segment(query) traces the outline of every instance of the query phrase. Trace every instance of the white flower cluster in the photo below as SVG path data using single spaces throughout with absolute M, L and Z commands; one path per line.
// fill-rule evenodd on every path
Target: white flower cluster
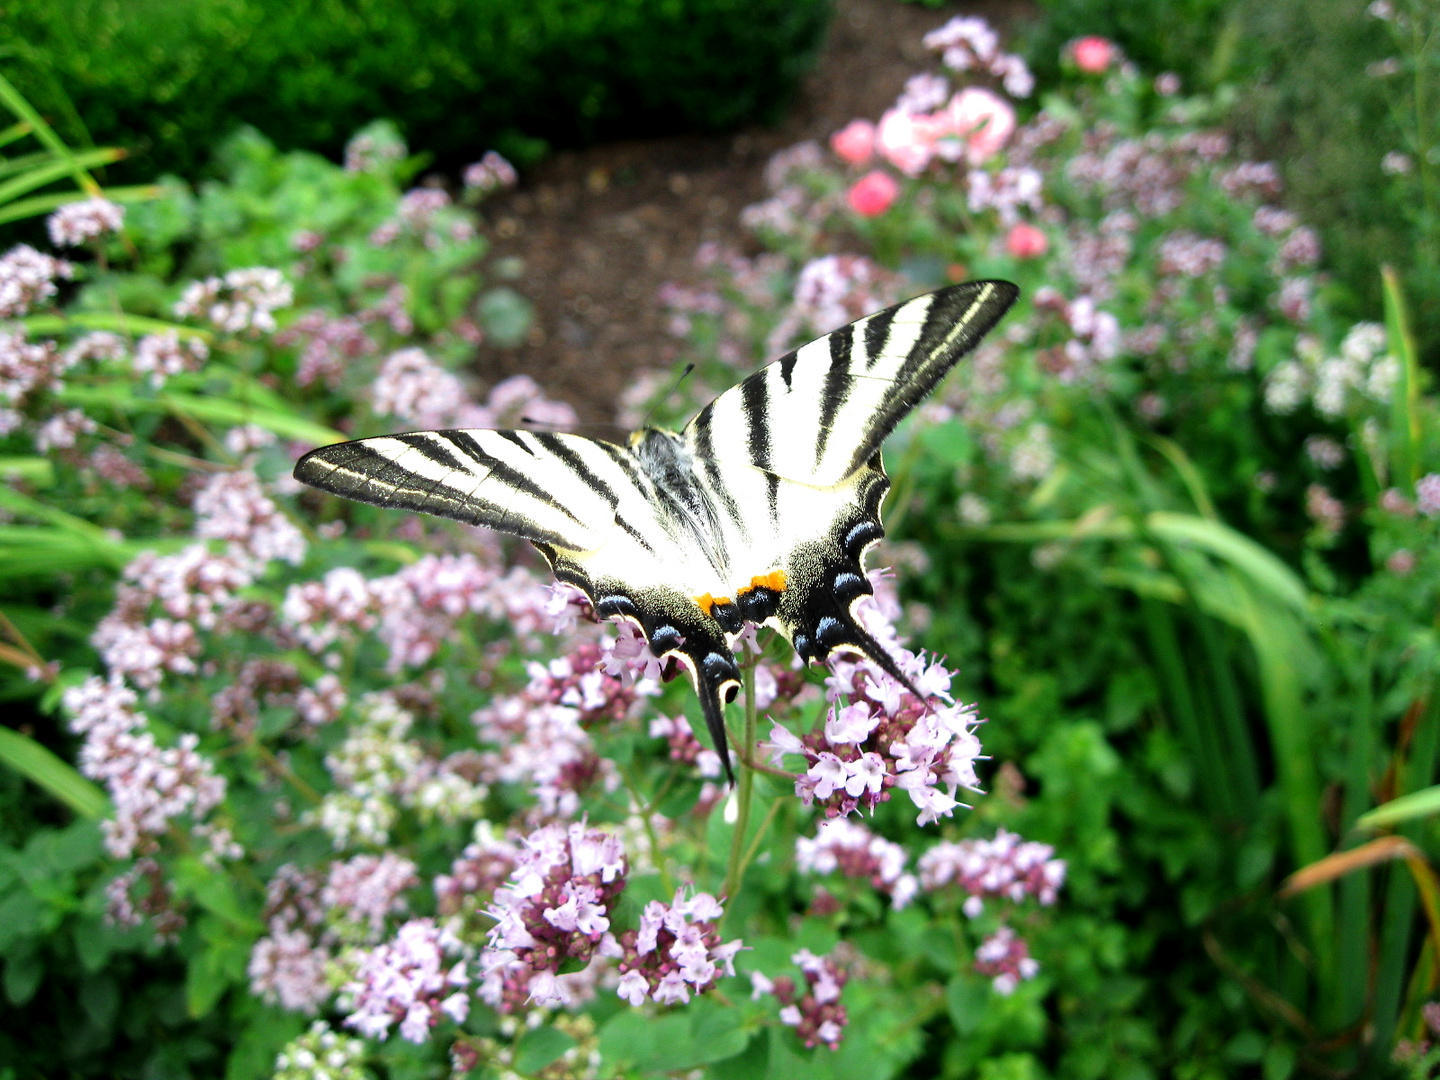
M 293 303 L 293 288 L 278 269 L 264 267 L 231 270 L 222 278 L 212 277 L 189 284 L 174 307 L 175 315 L 184 318 L 205 318 L 220 331 L 237 334 L 247 332 L 253 335 L 274 332 L 277 327 L 274 312 Z
M 1338 356 L 1325 357 L 1314 338 L 1302 338 L 1296 347 L 1299 355 L 1278 364 L 1267 375 L 1264 386 L 1264 403 L 1271 412 L 1282 415 L 1293 413 L 1308 400 L 1322 416 L 1339 419 L 1362 405 L 1389 404 L 1400 373 L 1399 362 L 1389 354 L 1384 327 L 1374 323 L 1355 324 L 1343 341 Z
M 17 318 L 26 314 L 34 305 L 55 295 L 57 290 L 55 283 L 56 278 L 70 279 L 74 271 L 71 264 L 40 252 L 28 245 L 19 244 L 0 258 L 0 318 Z
M 124 212 L 122 207 L 99 196 L 61 206 L 47 219 L 47 226 L 51 240 L 57 247 L 78 246 L 89 240 L 111 233 L 118 232 L 123 224 Z

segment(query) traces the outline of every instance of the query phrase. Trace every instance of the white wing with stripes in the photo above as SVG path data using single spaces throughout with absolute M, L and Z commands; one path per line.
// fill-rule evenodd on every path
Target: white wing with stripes
M 684 436 L 695 457 L 742 462 L 793 481 L 825 488 L 838 484 L 870 460 L 899 421 L 932 391 L 941 378 L 990 330 L 1015 300 L 1019 290 L 1008 282 L 982 281 L 949 287 L 876 313 L 811 342 L 757 372 L 707 405 L 685 428 Z

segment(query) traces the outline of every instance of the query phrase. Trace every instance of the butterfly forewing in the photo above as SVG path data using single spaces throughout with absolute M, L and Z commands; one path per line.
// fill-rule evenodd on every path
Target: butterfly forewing
M 696 457 L 739 460 L 792 481 L 823 487 L 839 484 L 871 458 L 891 431 L 1007 310 L 1019 292 L 1007 282 L 974 282 L 947 288 L 879 312 L 815 340 L 744 380 L 700 411 L 683 432 Z

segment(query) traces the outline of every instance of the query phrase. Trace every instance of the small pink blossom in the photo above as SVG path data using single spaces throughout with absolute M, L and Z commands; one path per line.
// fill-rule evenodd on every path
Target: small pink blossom
M 1109 68 L 1114 58 L 1116 50 L 1112 42 L 1102 37 L 1091 35 L 1076 39 L 1069 47 L 1070 56 L 1079 70 L 1088 74 L 1101 74 Z
M 60 206 L 47 220 L 47 227 L 52 241 L 57 247 L 78 246 L 89 240 L 110 233 L 118 232 L 123 223 L 124 212 L 122 207 L 101 197 L 94 197 L 85 200 Z
M 1420 513 L 1431 518 L 1440 517 L 1440 473 L 1429 473 L 1416 482 L 1415 488 L 1416 492 L 1415 504 Z
M 496 151 L 490 150 L 485 153 L 480 160 L 467 166 L 463 174 L 463 183 L 467 190 L 475 191 L 483 195 L 498 189 L 512 187 L 518 182 L 518 176 L 512 164 Z
M 831 136 L 830 145 L 837 156 L 848 165 L 861 165 L 870 160 L 875 151 L 876 129 L 874 124 L 866 120 L 856 119 Z
M 884 213 L 893 205 L 899 194 L 899 185 L 889 174 L 879 170 L 873 170 L 861 178 L 851 187 L 846 196 L 848 205 L 857 213 L 865 217 L 874 217 Z
M 1002 149 L 1017 126 L 1015 111 L 1005 100 L 989 90 L 977 87 L 967 87 L 955 96 L 940 114 L 950 126 L 948 134 L 963 140 L 966 159 L 974 167 L 991 159 Z M 949 157 L 943 141 L 939 148 L 940 155 Z
M 1010 229 L 1005 242 L 1007 252 L 1014 257 L 1022 259 L 1039 258 L 1048 250 L 1048 239 L 1043 231 L 1036 226 L 1026 222 L 1019 222 Z

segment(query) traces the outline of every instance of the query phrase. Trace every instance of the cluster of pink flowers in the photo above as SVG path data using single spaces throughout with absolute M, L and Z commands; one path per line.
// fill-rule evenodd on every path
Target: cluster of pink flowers
M 195 535 L 200 538 L 227 541 L 232 559 L 250 558 L 260 565 L 275 559 L 297 565 L 303 561 L 307 548 L 305 537 L 265 492 L 263 483 L 255 473 L 247 469 L 215 473 L 196 494 L 193 505 L 196 514 Z
M 453 861 L 449 873 L 436 875 L 433 884 L 438 913 L 447 918 L 456 919 L 463 927 L 471 916 L 481 913 L 488 906 L 495 889 L 504 883 L 515 870 L 519 847 L 516 843 L 496 836 L 491 822 L 481 821 L 476 826 L 474 840 Z
M 468 965 L 465 957 L 451 959 L 464 950 L 456 936 L 427 919 L 414 919 L 401 926 L 393 940 L 361 954 L 353 977 L 341 989 L 341 1007 L 348 1012 L 344 1023 L 371 1038 L 387 1039 L 391 1028 L 398 1022 L 400 1036 L 413 1043 L 423 1043 L 444 1015 L 459 1023 L 468 1016 L 470 1006 Z
M 264 267 L 231 270 L 222 277 L 212 277 L 189 284 L 174 307 L 175 315 L 184 318 L 204 318 L 221 331 L 234 334 L 248 333 L 255 336 L 274 332 L 278 326 L 273 313 L 293 303 L 293 288 L 278 269 Z
M 296 384 L 303 387 L 319 382 L 333 390 L 352 363 L 375 352 L 378 346 L 364 328 L 364 319 L 350 315 L 335 316 L 321 309 L 314 309 L 303 314 L 274 336 L 274 343 L 281 346 L 301 345 L 300 356 L 295 378 Z
M 906 852 L 901 846 L 873 833 L 863 825 L 845 818 L 833 818 L 822 821 L 814 838 L 797 837 L 795 851 L 797 868 L 802 872 L 820 875 L 840 873 L 844 876 L 868 881 L 874 888 L 889 895 L 896 910 L 905 907 L 917 894 L 920 885 L 913 874 L 905 872 Z
M 642 911 L 638 930 L 625 932 L 618 938 L 623 954 L 618 963 L 620 977 L 616 989 L 618 996 L 636 1008 L 649 999 L 661 1005 L 683 1004 L 714 986 L 722 975 L 735 976 L 733 959 L 743 946 L 740 938 L 722 943 L 718 927 L 724 908 L 713 896 L 702 892 L 688 898 L 682 886 L 671 905 L 651 900 Z
M 47 227 L 52 242 L 56 247 L 78 246 L 88 241 L 110 233 L 118 232 L 123 224 L 124 212 L 122 207 L 106 199 L 97 196 L 82 201 L 65 204 L 47 218 Z
M 60 377 L 69 365 L 67 355 L 59 352 L 52 342 L 27 343 L 23 334 L 0 332 L 0 435 L 8 434 L 24 424 L 24 417 L 20 409 L 28 405 L 31 399 L 44 393 L 56 391 L 62 384 Z
M 72 278 L 75 269 L 70 263 L 44 254 L 24 243 L 13 248 L 0 258 L 0 318 L 17 318 L 25 315 L 35 305 L 56 295 L 57 289 L 55 280 Z
M 808 1049 L 822 1044 L 832 1050 L 837 1049 L 848 1021 L 847 1010 L 839 1000 L 848 975 L 833 958 L 817 956 L 808 949 L 802 949 L 790 957 L 803 974 L 803 986 L 790 976 L 780 976 L 772 979 L 759 972 L 751 972 L 752 1001 L 770 993 L 781 1003 L 780 1020 L 794 1030 Z
M 833 697 L 848 696 L 850 705 L 833 707 L 822 729 L 800 738 L 776 722 L 770 733 L 773 763 L 778 766 L 786 755 L 801 755 L 807 766 L 795 782 L 796 793 L 807 806 L 819 803 L 831 817 L 870 809 L 891 798 L 894 788 L 905 792 L 920 811 L 916 822 L 924 826 L 952 813 L 960 804 L 955 797 L 959 788 L 980 789 L 974 767 L 982 749 L 973 729 L 978 722 L 974 708 L 949 703 L 950 671 L 916 654 L 905 652 L 898 662 L 921 691 L 941 701 L 920 700 L 871 662 L 837 663 L 829 681 Z
M 810 261 L 801 269 L 794 290 L 793 301 L 769 335 L 766 348 L 776 353 L 788 348 L 797 337 L 826 333 L 871 312 L 894 303 L 898 298 L 901 283 L 895 274 L 864 256 L 841 254 L 822 256 Z
M 198 371 L 209 356 L 208 346 L 200 338 L 187 335 L 183 340 L 175 330 L 143 336 L 137 344 L 133 360 L 133 369 L 137 375 L 147 378 L 153 387 L 159 388 L 170 378 L 188 371 Z
M 1440 517 L 1440 473 L 1429 473 L 1416 482 L 1416 508 L 1424 515 L 1431 518 Z
M 480 160 L 467 166 L 463 173 L 463 184 L 467 190 L 483 195 L 499 189 L 513 187 L 518 181 L 518 176 L 512 164 L 496 151 L 491 150 L 482 155 Z
M 509 880 L 495 891 L 490 914 L 496 921 L 480 959 L 482 978 L 478 994 L 501 1012 L 516 1012 L 530 1003 L 543 1007 L 572 1004 L 593 994 L 597 963 L 622 957 L 624 951 L 611 932 L 610 912 L 624 889 L 627 870 L 624 849 L 616 835 L 578 823 L 544 826 L 526 837 Z
M 994 989 L 1002 995 L 1007 996 L 1014 992 L 1019 982 L 1033 978 L 1039 973 L 1039 965 L 1029 954 L 1027 943 L 1008 926 L 1001 926 L 984 940 L 976 950 L 974 967 L 977 974 L 991 978 Z
M 667 739 L 671 760 L 684 766 L 693 766 L 700 776 L 718 780 L 722 772 L 722 764 L 718 754 L 713 750 L 703 746 L 695 735 L 688 722 L 683 716 L 669 717 L 663 715 L 654 717 L 649 722 L 648 732 L 651 737 Z
M 1066 862 L 1054 858 L 1054 849 L 1049 845 L 1023 839 L 1001 828 L 992 840 L 975 839 L 941 843 L 927 851 L 919 860 L 920 885 L 929 892 L 955 885 L 967 894 L 964 910 L 972 919 L 982 913 L 985 899 L 998 899 L 1016 903 L 1032 898 L 1044 906 L 1052 905 L 1065 878 Z
M 1015 97 L 1028 97 L 1034 87 L 1034 80 L 1022 57 L 1001 50 L 998 36 L 984 19 L 973 17 L 955 17 L 939 28 L 926 34 L 922 40 L 925 47 L 941 53 L 944 66 L 958 72 L 978 72 L 1000 80 L 1006 92 Z
M 114 677 L 108 681 L 93 676 L 84 683 L 66 691 L 61 702 L 71 717 L 70 728 L 85 739 L 78 756 L 81 773 L 103 784 L 112 801 L 113 814 L 102 823 L 107 851 L 118 860 L 156 852 L 172 821 L 183 816 L 199 826 L 224 799 L 227 784 L 208 759 L 197 753 L 198 737 L 192 733 L 182 733 L 174 747 L 161 747 L 148 727 L 147 718 L 137 710 L 136 694 Z M 215 856 L 239 857 L 229 833 L 214 832 L 212 851 Z

